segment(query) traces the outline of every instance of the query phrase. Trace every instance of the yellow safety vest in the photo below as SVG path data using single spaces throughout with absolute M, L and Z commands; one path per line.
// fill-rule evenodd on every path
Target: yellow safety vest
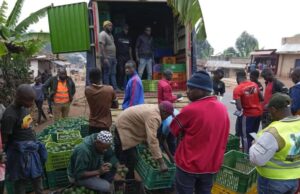
M 291 179 L 300 179 L 300 119 L 298 118 L 291 120 L 293 119 L 288 120 L 288 119 L 280 121 L 273 122 L 268 128 L 273 128 L 277 129 L 278 133 L 283 139 L 285 143 L 284 147 L 276 153 L 271 160 L 267 162 L 264 166 L 260 167 L 256 167 L 259 174 L 265 178 L 274 179 L 290 180 Z M 258 137 L 260 137 L 266 129 L 264 129 L 258 133 Z

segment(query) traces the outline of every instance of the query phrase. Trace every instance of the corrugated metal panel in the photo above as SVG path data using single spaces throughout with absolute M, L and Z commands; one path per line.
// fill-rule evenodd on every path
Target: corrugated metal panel
M 48 16 L 50 33 L 52 48 L 52 53 L 64 53 L 71 52 L 86 51 L 90 49 L 90 41 L 88 21 L 88 12 L 86 3 L 80 3 L 74 4 L 60 6 L 56 7 L 52 7 L 48 9 Z

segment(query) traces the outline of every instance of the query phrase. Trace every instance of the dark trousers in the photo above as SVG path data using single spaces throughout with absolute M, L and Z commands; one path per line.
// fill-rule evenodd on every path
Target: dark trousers
M 50 98 L 51 97 L 47 97 L 48 108 L 48 112 L 49 114 L 53 114 L 52 104 L 53 106 L 53 104 Z
M 259 129 L 261 118 L 261 116 L 252 117 L 246 116 L 240 116 L 242 117 L 238 117 L 237 123 L 239 134 L 242 140 L 243 150 L 246 153 L 248 153 L 254 139 L 250 136 L 250 133 L 257 133 Z
M 35 101 L 36 107 L 37 105 L 38 113 L 38 119 L 37 123 L 40 123 L 41 121 L 41 117 L 43 117 L 46 121 L 47 118 L 43 110 L 43 100 L 37 100 L 39 101 Z
M 115 152 L 120 164 L 124 164 L 127 167 L 129 171 L 126 177 L 126 179 L 134 179 L 134 169 L 137 162 L 137 155 L 135 147 L 127 150 L 123 150 L 122 148 L 122 144 L 120 139 L 119 134 L 117 129 L 115 129 L 115 135 L 114 139 L 115 147 Z
M 121 55 L 117 57 L 117 83 L 119 88 L 124 88 L 126 87 L 125 82 L 126 78 L 125 73 L 125 65 L 128 60 L 130 60 L 130 57 L 129 56 Z
M 102 131 L 109 131 L 109 128 L 103 128 L 97 127 L 89 126 L 89 135 L 96 133 L 98 133 Z
M 0 194 L 4 194 L 5 181 L 0 181 Z
M 14 182 L 14 189 L 16 194 L 25 194 L 26 192 L 26 186 L 31 183 L 33 188 L 33 190 L 35 193 L 36 194 L 43 194 L 43 188 L 42 177 L 40 177 L 35 179 L 29 180 L 19 180 Z
M 178 168 L 176 170 L 176 193 L 179 194 L 211 194 L 211 190 L 213 185 L 213 174 L 192 174 L 185 172 Z

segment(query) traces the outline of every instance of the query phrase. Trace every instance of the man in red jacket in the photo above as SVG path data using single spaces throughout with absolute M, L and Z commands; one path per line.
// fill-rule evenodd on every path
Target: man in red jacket
M 176 173 L 176 188 L 178 194 L 210 194 L 213 183 L 213 175 L 219 171 L 222 163 L 229 133 L 229 117 L 226 107 L 218 101 L 216 97 L 211 95 L 213 88 L 211 79 L 207 72 L 203 71 L 197 71 L 190 79 L 187 83 L 187 95 L 191 103 L 182 109 L 180 113 L 174 118 L 170 126 L 172 132 L 174 136 L 182 138 L 175 153 L 175 160 L 177 168 Z
M 163 101 L 168 101 L 172 103 L 176 102 L 178 99 L 182 97 L 182 95 L 181 94 L 175 95 L 173 95 L 172 90 L 172 86 L 171 88 L 170 81 L 171 81 L 173 76 L 173 72 L 170 70 L 165 70 L 163 73 L 163 79 L 161 79 L 158 83 L 158 103 L 160 103 Z

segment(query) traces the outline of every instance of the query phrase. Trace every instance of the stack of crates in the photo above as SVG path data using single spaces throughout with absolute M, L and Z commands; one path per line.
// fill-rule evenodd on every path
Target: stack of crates
M 153 75 L 152 79 L 155 80 L 160 80 L 162 77 L 161 68 L 161 64 L 155 64 L 153 67 Z
M 252 165 L 247 154 L 246 154 L 233 150 L 226 153 L 224 157 L 224 161 L 220 170 L 215 177 L 215 183 L 213 191 L 213 194 L 226 194 L 224 193 L 230 194 L 245 193 L 243 194 L 249 193 L 254 194 L 256 190 L 255 191 L 255 186 L 257 182 L 257 172 L 254 165 Z
M 145 92 L 156 92 L 157 90 L 158 81 L 156 80 L 142 80 L 143 87 Z

